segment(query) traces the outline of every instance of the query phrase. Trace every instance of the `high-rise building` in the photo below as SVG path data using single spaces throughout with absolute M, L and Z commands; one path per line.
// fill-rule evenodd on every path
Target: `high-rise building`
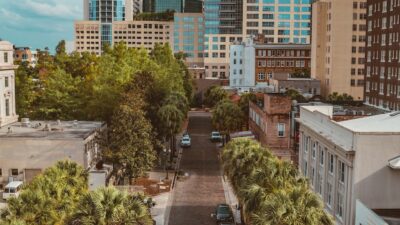
M 15 78 L 14 71 L 17 67 L 14 65 L 13 52 L 13 45 L 9 42 L 0 40 L 0 100 L 0 127 L 2 127 L 15 122 L 18 121 L 18 116 L 16 113 L 15 90 Z
M 204 54 L 205 60 L 205 64 L 206 78 L 217 79 L 227 79 L 229 76 L 229 54 L 230 44 L 236 41 L 242 41 L 243 0 L 205 0 L 203 11 L 205 19 L 205 50 Z
M 169 43 L 172 48 L 173 44 L 173 21 L 145 21 L 133 20 L 134 14 L 140 11 L 143 6 L 143 0 L 84 0 L 84 21 L 75 21 L 75 51 L 82 52 L 88 51 L 100 55 L 102 51 L 102 45 L 107 44 L 112 45 L 119 42 L 125 42 L 128 47 L 133 47 L 138 48 L 143 47 L 149 50 L 153 48 L 155 43 Z
M 267 39 L 269 43 L 295 43 L 308 44 L 310 43 L 311 11 L 311 0 L 254 0 L 250 1 L 243 1 L 243 33 L 245 36 L 263 34 Z
M 110 32 L 111 45 L 120 42 L 124 42 L 128 47 L 137 48 L 143 47 L 150 51 L 156 43 L 166 44 L 167 42 L 172 48 L 173 44 L 173 21 L 146 21 L 133 20 L 129 21 L 116 21 L 112 23 L 112 29 Z M 75 47 L 77 52 L 91 52 L 100 55 L 101 53 L 101 45 L 100 45 L 103 35 L 101 32 L 103 24 L 97 21 L 77 21 L 75 24 L 75 36 L 76 34 Z
M 346 0 L 318 0 L 313 3 L 312 16 L 312 56 L 311 75 L 321 81 L 321 94 L 326 97 L 335 92 L 341 94 L 345 93 L 351 95 L 356 100 L 363 100 L 365 51 L 366 17 L 366 0 L 356 0 L 352 1 Z
M 179 12 L 183 12 L 184 6 L 184 0 L 153 0 L 154 2 L 154 12 L 164 12 L 168 10 L 171 11 Z
M 189 68 L 196 67 L 204 67 L 204 60 L 203 56 L 204 46 L 204 17 L 202 13 L 174 13 L 174 52 L 182 52 L 185 54 L 186 60 L 185 60 Z
M 367 18 L 367 35 L 366 54 L 365 77 L 365 103 L 378 107 L 391 110 L 400 110 L 400 65 L 399 61 L 400 49 L 399 39 L 400 33 L 400 1 L 392 0 L 367 0 L 368 11 Z

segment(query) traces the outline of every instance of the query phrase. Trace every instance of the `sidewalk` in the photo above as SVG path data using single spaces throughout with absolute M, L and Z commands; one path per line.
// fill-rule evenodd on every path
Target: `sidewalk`
M 232 188 L 232 187 L 227 179 L 224 178 L 226 177 L 222 174 L 221 173 L 223 187 L 226 200 L 227 203 L 231 208 L 234 216 L 235 224 L 241 224 L 241 221 L 240 210 L 237 210 L 238 200 Z
M 153 218 L 156 222 L 156 225 L 167 225 L 169 221 L 169 217 L 174 194 L 174 188 L 176 180 L 176 173 L 179 169 L 180 163 L 182 156 L 182 149 L 179 145 L 179 141 L 178 141 L 177 142 L 177 156 L 175 168 L 175 171 L 173 171 L 169 170 L 170 174 L 169 173 L 171 179 L 173 180 L 171 189 L 170 191 L 153 197 L 153 201 L 155 201 L 156 205 L 152 208 L 151 209 L 151 214 Z M 188 125 L 188 120 L 189 119 L 185 120 L 182 126 L 181 132 L 176 136 L 178 140 L 180 140 L 180 138 L 187 129 Z

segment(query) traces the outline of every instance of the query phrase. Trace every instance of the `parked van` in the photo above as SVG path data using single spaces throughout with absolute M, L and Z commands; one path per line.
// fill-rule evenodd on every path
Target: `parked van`
M 9 183 L 5 186 L 5 188 L 2 197 L 5 201 L 6 200 L 11 197 L 18 197 L 21 189 L 22 187 L 23 182 L 21 181 L 13 181 Z

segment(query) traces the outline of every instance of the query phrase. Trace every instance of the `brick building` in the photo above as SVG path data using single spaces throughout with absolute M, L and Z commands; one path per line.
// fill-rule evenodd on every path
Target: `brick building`
M 292 101 L 290 97 L 283 94 L 270 93 L 264 94 L 264 98 L 262 102 L 257 104 L 250 101 L 249 120 L 249 128 L 255 136 L 257 140 L 261 142 L 262 145 L 268 147 L 274 154 L 280 158 L 290 160 L 294 160 L 293 141 L 290 134 L 291 126 L 291 120 L 290 116 Z
M 366 53 L 365 76 L 365 87 L 364 94 L 366 103 L 381 108 L 391 110 L 400 110 L 400 65 L 399 61 L 400 49 L 399 40 L 400 32 L 400 1 L 392 0 L 367 0 L 367 34 Z

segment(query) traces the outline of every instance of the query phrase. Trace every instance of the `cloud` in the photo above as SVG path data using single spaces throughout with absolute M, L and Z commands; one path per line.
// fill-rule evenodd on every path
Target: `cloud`
M 69 40 L 73 40 L 73 21 L 81 19 L 83 16 L 83 7 L 82 0 L 0 0 L 0 37 L 8 40 L 18 45 L 29 46 L 35 48 L 42 48 L 45 46 L 52 48 L 62 39 Z

